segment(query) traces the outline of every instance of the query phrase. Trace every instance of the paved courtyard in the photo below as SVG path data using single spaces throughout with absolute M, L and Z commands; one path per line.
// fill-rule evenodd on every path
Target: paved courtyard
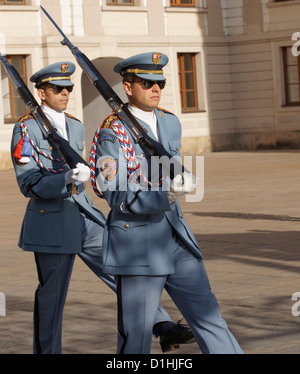
M 300 290 L 300 151 L 260 151 L 256 152 L 233 152 L 211 153 L 204 155 L 205 175 L 205 193 L 202 202 L 186 202 L 184 197 L 180 198 L 185 218 L 191 226 L 202 249 L 212 289 L 218 299 L 223 316 L 245 352 L 249 354 L 271 353 L 275 354 L 300 353 L 300 316 L 296 315 L 300 308 L 295 305 L 295 315 L 290 311 L 297 300 L 292 300 L 292 295 Z M 0 171 L 0 292 L 6 297 L 6 316 L 0 316 L 0 354 L 11 353 L 31 354 L 32 350 L 32 325 L 33 297 L 37 282 L 33 254 L 23 252 L 16 246 L 27 200 L 19 193 L 13 170 Z M 115 354 L 117 333 L 116 324 L 116 296 L 77 258 L 75 264 L 64 314 L 63 354 L 83 354 L 88 353 Z M 182 317 L 165 292 L 162 297 L 162 303 L 175 321 Z M 106 214 L 108 210 L 106 202 L 98 199 L 89 186 L 90 194 L 95 204 Z M 182 346 L 176 353 L 200 353 L 197 344 Z M 152 354 L 161 353 L 158 341 L 153 339 Z

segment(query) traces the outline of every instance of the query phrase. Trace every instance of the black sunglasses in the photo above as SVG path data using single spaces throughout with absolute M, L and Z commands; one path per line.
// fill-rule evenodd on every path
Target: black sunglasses
M 56 94 L 60 94 L 65 88 L 70 94 L 73 90 L 73 86 L 65 86 L 67 87 L 61 86 L 54 85 L 50 86 L 47 86 L 47 88 L 51 88 L 55 95 Z
M 156 84 L 157 84 L 161 90 L 165 88 L 166 83 L 166 79 L 165 81 L 152 81 L 144 79 L 145 80 L 138 81 L 140 80 L 135 80 L 131 82 L 134 83 L 140 84 L 143 89 L 147 90 L 153 87 L 155 83 Z

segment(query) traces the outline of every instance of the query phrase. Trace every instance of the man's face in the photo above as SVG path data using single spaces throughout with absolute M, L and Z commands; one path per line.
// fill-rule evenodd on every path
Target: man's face
M 38 94 L 44 105 L 59 112 L 66 110 L 68 104 L 70 93 L 68 90 L 69 88 L 57 86 L 50 84 L 42 88 L 38 89 Z
M 142 110 L 147 111 L 153 111 L 158 105 L 160 101 L 161 97 L 161 89 L 157 83 L 155 82 L 153 86 L 147 89 L 143 83 L 143 80 L 135 76 L 132 82 L 124 82 L 124 89 L 128 97 L 129 103 L 131 106 L 136 107 Z

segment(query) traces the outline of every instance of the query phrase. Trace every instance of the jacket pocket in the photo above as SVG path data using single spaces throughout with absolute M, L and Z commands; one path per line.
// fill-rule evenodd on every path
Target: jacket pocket
M 84 141 L 77 141 L 76 144 L 77 148 L 76 150 L 80 155 L 83 151 L 84 149 Z
M 42 163 L 45 166 L 49 168 L 58 169 L 62 167 L 64 163 L 63 157 L 60 153 L 56 145 L 50 143 L 46 140 L 41 139 L 38 145 L 40 152 L 37 150 L 34 151 L 37 153 L 38 158 Z
M 105 261 L 105 265 L 116 267 L 142 267 L 149 266 L 149 221 L 134 221 L 130 215 L 124 215 L 123 219 L 111 220 L 110 219 L 107 227 L 108 231 L 108 252 Z
M 48 200 L 38 200 L 32 199 L 28 204 L 24 219 L 23 234 L 23 240 L 25 244 L 48 246 L 62 246 L 62 237 L 63 215 L 60 201 Z
M 181 144 L 181 140 L 179 139 L 174 139 L 170 141 L 169 142 L 169 146 L 170 150 L 173 155 L 178 155 L 180 154 L 181 146 L 182 148 Z

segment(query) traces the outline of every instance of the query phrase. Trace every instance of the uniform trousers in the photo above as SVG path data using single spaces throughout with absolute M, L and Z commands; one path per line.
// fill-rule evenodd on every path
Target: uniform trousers
M 38 276 L 39 284 L 35 292 L 34 313 L 34 345 L 33 349 L 34 353 L 53 354 L 60 354 L 62 350 L 62 332 L 63 312 L 74 262 L 76 254 L 66 254 L 44 253 L 34 252 Z M 81 214 L 82 246 L 82 252 L 77 254 L 95 274 L 103 281 L 116 293 L 116 285 L 114 277 L 103 273 L 102 248 L 102 244 L 103 228 L 89 216 L 82 212 Z M 167 312 L 160 305 L 155 316 L 155 323 L 171 320 Z
M 215 297 L 211 290 L 203 261 L 193 255 L 181 239 L 174 237 L 175 253 L 174 251 L 175 270 L 174 274 L 159 276 L 141 276 L 119 275 L 117 279 L 118 311 L 118 354 L 149 354 L 151 350 L 152 328 L 156 310 L 159 304 L 164 287 L 189 325 L 202 352 L 206 354 L 239 354 L 243 352 L 235 338 L 229 330 L 225 321 L 221 315 L 219 306 Z

